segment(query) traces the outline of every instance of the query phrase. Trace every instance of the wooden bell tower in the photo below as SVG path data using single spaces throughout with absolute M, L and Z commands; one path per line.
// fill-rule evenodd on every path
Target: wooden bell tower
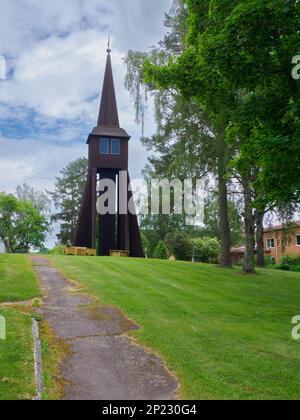
M 130 137 L 124 129 L 120 128 L 111 61 L 111 51 L 108 47 L 107 60 L 100 108 L 97 127 L 94 128 L 88 138 L 87 142 L 89 149 L 89 159 L 88 177 L 85 189 L 74 245 L 78 247 L 96 248 L 99 256 L 108 256 L 112 250 L 127 251 L 131 257 L 144 257 L 142 248 L 137 216 L 132 214 L 121 214 L 120 209 L 120 171 L 127 171 L 127 188 L 130 183 L 128 171 L 128 150 Z M 115 183 L 117 191 L 116 210 L 115 214 L 98 215 L 96 208 L 97 198 L 97 183 L 102 179 L 109 179 Z M 128 210 L 128 202 L 133 193 L 128 192 L 126 205 Z

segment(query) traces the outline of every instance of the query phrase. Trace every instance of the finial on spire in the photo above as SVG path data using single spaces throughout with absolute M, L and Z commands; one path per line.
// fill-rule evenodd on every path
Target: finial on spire
M 108 44 L 107 53 L 111 53 L 110 42 L 110 35 L 108 35 Z
M 111 59 L 110 51 L 111 53 L 110 44 L 110 37 L 108 40 L 108 47 L 107 51 L 108 53 L 106 61 L 106 66 L 103 86 L 102 93 L 100 109 L 98 121 L 98 126 L 108 126 L 119 127 L 119 122 L 117 104 L 114 84 Z

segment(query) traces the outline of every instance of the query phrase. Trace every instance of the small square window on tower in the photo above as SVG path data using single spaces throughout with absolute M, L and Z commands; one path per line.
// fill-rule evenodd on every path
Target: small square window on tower
M 111 154 L 115 156 L 119 156 L 121 151 L 120 150 L 120 139 L 111 139 Z
M 100 154 L 103 155 L 109 155 L 109 147 L 110 149 L 109 142 L 109 138 L 106 138 L 104 137 L 100 139 Z

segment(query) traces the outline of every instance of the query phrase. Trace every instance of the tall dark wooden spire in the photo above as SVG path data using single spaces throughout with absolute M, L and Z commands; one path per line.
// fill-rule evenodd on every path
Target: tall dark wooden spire
M 119 127 L 119 121 L 117 104 L 114 83 L 112 67 L 111 58 L 111 50 L 109 47 L 106 52 L 108 53 L 107 58 L 105 74 L 103 86 L 101 102 L 98 120 L 98 127 L 104 126 Z
M 104 79 L 97 125 L 91 132 L 91 136 L 97 135 L 98 136 L 110 136 L 127 139 L 130 139 L 130 137 L 124 129 L 120 127 L 119 120 L 117 102 L 113 74 L 111 56 L 111 50 L 108 43 L 106 67 Z M 89 145 L 90 139 L 90 135 L 87 142 Z
M 108 43 L 106 66 L 98 122 L 88 137 L 87 143 L 89 147 L 89 171 L 75 238 L 75 246 L 79 247 L 96 248 L 99 256 L 107 256 L 116 249 L 128 252 L 131 257 L 144 257 L 137 216 L 129 212 L 128 203 L 132 201 L 132 193 L 129 188 L 130 182 L 128 171 L 128 150 L 130 137 L 126 131 L 120 127 L 114 83 L 111 59 L 111 50 Z M 116 210 L 114 214 L 97 214 L 97 201 L 104 192 L 97 190 L 97 183 L 101 180 L 108 180 L 113 182 L 116 188 L 117 195 L 116 204 Z M 127 214 L 124 210 L 124 201 L 126 206 Z

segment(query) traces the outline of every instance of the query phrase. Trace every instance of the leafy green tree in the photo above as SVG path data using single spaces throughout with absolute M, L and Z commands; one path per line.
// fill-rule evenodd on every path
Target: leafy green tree
M 17 186 L 16 191 L 16 196 L 19 200 L 24 201 L 31 202 L 40 212 L 48 217 L 51 212 L 51 204 L 52 204 L 50 199 L 46 193 L 41 191 L 36 191 L 31 187 L 27 184 L 25 183 Z
M 166 237 L 166 244 L 171 254 L 177 259 L 175 260 L 189 261 L 191 258 L 191 236 L 189 235 L 185 232 L 177 231 L 179 232 L 169 233 Z
M 164 260 L 168 259 L 169 255 L 169 252 L 165 242 L 163 241 L 159 241 L 155 249 L 154 254 L 154 258 L 156 259 L 160 259 Z
M 79 215 L 87 177 L 88 167 L 88 162 L 86 158 L 80 158 L 67 165 L 68 166 L 61 171 L 61 177 L 56 178 L 55 191 L 50 193 L 55 206 L 58 211 L 52 218 L 54 222 L 60 222 L 60 233 L 57 235 L 59 242 L 65 245 L 70 245 L 73 243 L 77 225 Z
M 154 229 L 149 230 L 141 229 L 141 231 L 143 235 L 146 239 L 147 240 L 147 244 L 149 247 L 147 253 L 148 258 L 152 258 L 153 257 L 156 246 L 159 241 L 162 240 L 160 233 L 158 230 Z M 143 220 L 143 217 L 140 219 Z M 142 223 L 141 226 L 142 228 Z
M 215 194 L 211 194 L 207 199 L 205 204 L 204 215 L 204 226 L 201 230 L 201 236 L 204 236 L 212 238 L 216 238 L 220 241 L 221 237 L 220 226 L 219 211 L 219 207 L 218 200 Z M 231 235 L 231 246 L 241 245 L 244 240 L 244 227 L 242 218 L 240 210 L 240 203 L 229 199 L 228 204 L 228 208 L 229 220 Z
M 204 263 L 218 263 L 220 254 L 220 242 L 215 238 L 211 238 L 206 237 L 202 238 L 193 240 L 194 254 L 195 261 L 201 262 Z
M 299 2 L 282 0 L 272 1 L 259 0 L 247 1 L 209 2 L 208 26 L 204 34 L 197 36 L 198 26 L 202 19 L 199 15 L 200 2 L 189 0 L 191 33 L 195 42 L 201 47 L 201 57 L 209 69 L 212 81 L 219 81 L 218 87 L 227 87 L 227 91 L 232 93 L 232 101 L 229 107 L 230 117 L 226 129 L 227 139 L 237 145 L 237 156 L 233 163 L 240 176 L 241 185 L 244 187 L 246 240 L 245 271 L 253 271 L 254 228 L 255 220 L 258 227 L 259 260 L 262 260 L 262 218 L 266 209 L 299 199 L 299 178 L 296 174 L 299 166 L 299 137 L 300 91 L 298 82 L 292 78 L 292 57 L 299 53 L 300 36 L 299 32 L 300 16 Z M 254 213 L 254 206 L 258 207 Z
M 203 131 L 209 139 L 209 151 L 212 156 L 218 185 L 220 232 L 222 245 L 221 252 L 221 266 L 231 266 L 230 249 L 230 235 L 228 211 L 228 184 L 227 177 L 228 167 L 233 153 L 226 140 L 226 127 L 229 120 L 231 107 L 233 106 L 234 97 L 217 77 L 217 73 L 212 75 L 211 70 L 202 56 L 202 46 L 199 41 L 200 36 L 204 37 L 209 25 L 210 2 L 204 1 L 200 2 L 189 2 L 189 38 L 184 50 L 175 60 L 173 56 L 165 66 L 158 65 L 147 59 L 143 69 L 144 80 L 158 89 L 162 90 L 179 92 L 188 101 L 195 101 L 201 114 L 204 118 Z M 194 6 L 196 10 L 191 10 Z
M 50 252 L 49 248 L 48 248 L 44 246 L 38 249 L 38 252 L 40 255 L 44 255 L 49 254 L 49 250 Z
M 44 215 L 31 203 L 27 201 L 20 201 L 15 196 L 2 193 L 0 193 L 0 237 L 9 253 L 14 253 L 20 250 L 28 251 L 32 247 L 38 249 L 42 247 L 45 240 L 45 238 L 49 225 Z
M 153 256 L 154 250 L 159 240 L 165 240 L 168 234 L 180 231 L 184 232 L 192 238 L 197 238 L 205 236 L 220 239 L 220 232 L 219 209 L 217 194 L 211 194 L 206 199 L 203 226 L 191 226 L 187 224 L 185 215 L 162 215 L 164 214 L 155 215 L 149 214 L 141 216 L 141 227 L 143 234 L 147 239 L 150 246 L 148 249 L 148 257 Z M 238 203 L 230 199 L 228 203 L 229 213 L 229 218 L 231 233 L 231 246 L 238 245 L 244 242 L 243 224 Z M 148 165 L 144 172 L 145 178 L 147 182 L 152 178 L 160 178 Z
M 184 42 L 187 30 L 187 10 L 185 6 L 185 1 L 174 1 L 172 12 L 167 18 L 167 23 L 171 29 L 165 38 L 160 44 L 160 48 L 152 50 L 148 55 L 130 52 L 128 56 L 128 74 L 127 87 L 132 92 L 135 99 L 135 103 L 143 113 L 146 105 L 141 99 L 141 85 L 145 88 L 147 95 L 150 90 L 154 97 L 158 127 L 157 135 L 143 141 L 162 156 L 152 158 L 151 162 L 157 172 L 165 176 L 175 176 L 179 178 L 195 176 L 202 177 L 208 172 L 212 172 L 216 175 L 218 182 L 219 212 L 221 238 L 222 242 L 221 262 L 222 266 L 230 266 L 230 233 L 228 216 L 227 177 L 227 167 L 232 155 L 231 149 L 225 141 L 225 129 L 227 118 L 226 106 L 224 106 L 223 92 L 216 97 L 208 79 L 199 88 L 198 77 L 198 70 L 195 65 L 197 61 L 196 54 L 192 55 L 190 50 Z M 206 91 L 210 92 L 210 98 L 199 101 L 202 91 L 202 99 Z M 218 108 L 218 119 L 212 118 Z M 146 65 L 142 66 L 147 56 Z M 186 57 L 185 63 L 182 57 Z M 214 100 L 214 104 L 209 105 Z
M 153 256 L 155 248 L 157 244 L 160 240 L 164 241 L 168 233 L 178 231 L 182 231 L 191 232 L 197 229 L 187 225 L 185 214 L 180 215 L 172 214 L 168 215 L 162 214 L 153 215 L 150 211 L 149 214 L 145 214 L 141 216 L 141 229 L 148 240 L 150 246 L 148 256 Z M 150 183 L 151 179 L 159 179 L 161 174 L 157 174 L 148 164 L 143 172 L 145 180 L 150 188 Z M 174 193 L 171 189 L 170 194 L 170 206 L 172 207 L 174 204 Z M 199 230 L 196 235 L 199 234 Z
M 147 258 L 151 256 L 151 248 L 150 241 L 148 239 L 147 235 L 143 232 L 141 232 L 141 239 L 143 248 L 146 258 Z
M 288 181 L 284 167 L 287 161 L 287 154 L 293 150 L 295 158 L 291 166 L 299 163 L 295 135 L 299 139 L 299 109 L 298 104 L 299 88 L 291 78 L 291 51 L 296 52 L 297 40 L 299 46 L 299 3 L 295 1 L 266 1 L 262 0 L 246 1 L 230 0 L 226 2 L 187 0 L 189 34 L 187 38 L 186 47 L 180 57 L 170 59 L 167 65 L 159 66 L 148 60 L 143 68 L 145 80 L 160 88 L 173 89 L 182 93 L 186 98 L 195 100 L 211 119 L 210 131 L 216 133 L 212 147 L 216 147 L 218 167 L 220 198 L 224 195 L 224 178 L 233 166 L 238 174 L 244 197 L 245 235 L 246 239 L 245 272 L 253 272 L 254 268 L 255 218 L 253 196 L 254 191 L 260 216 L 264 213 L 272 195 L 274 200 L 282 195 L 291 198 L 290 182 L 282 183 L 278 182 L 278 175 Z M 273 168 L 280 160 L 282 171 L 265 171 L 265 167 Z M 277 153 L 270 158 L 269 148 Z M 220 202 L 221 215 L 225 201 Z M 286 141 L 291 146 L 287 153 Z M 268 190 L 261 187 L 265 184 L 269 186 Z M 229 143 L 234 151 L 230 154 Z M 277 152 L 284 149 L 283 154 Z M 232 156 L 238 157 L 232 161 Z M 277 148 L 279 141 L 282 145 Z

